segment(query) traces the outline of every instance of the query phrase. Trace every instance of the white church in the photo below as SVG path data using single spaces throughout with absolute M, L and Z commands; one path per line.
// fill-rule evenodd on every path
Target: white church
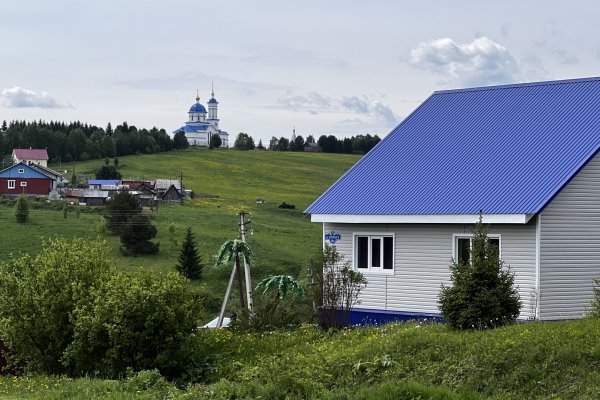
M 208 103 L 208 114 L 205 107 L 201 104 L 199 95 L 196 96 L 196 103 L 192 105 L 188 112 L 189 118 L 185 125 L 174 131 L 173 134 L 183 131 L 191 147 L 196 146 L 208 147 L 210 140 L 213 135 L 218 135 L 221 139 L 221 147 L 229 147 L 228 139 L 230 134 L 219 129 L 219 120 L 217 115 L 218 103 L 214 96 L 214 88 Z

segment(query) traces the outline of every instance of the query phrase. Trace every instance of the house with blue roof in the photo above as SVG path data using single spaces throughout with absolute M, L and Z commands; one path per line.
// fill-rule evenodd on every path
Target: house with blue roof
M 499 247 L 501 257 L 514 273 L 523 305 L 519 319 L 557 320 L 581 317 L 586 313 L 592 298 L 593 279 L 600 277 L 600 96 L 600 78 L 581 79 L 438 91 L 427 99 L 374 148 L 307 208 L 311 221 L 323 224 L 323 241 L 335 246 L 351 266 L 365 275 L 368 283 L 353 314 L 354 322 L 365 317 L 380 321 L 413 317 L 439 317 L 438 296 L 442 283 L 449 283 L 451 259 L 468 261 L 473 226 L 482 210 L 484 223 L 490 225 L 489 240 Z
M 0 171 L 0 196 L 16 197 L 20 195 L 33 196 L 48 196 L 51 191 L 56 187 L 56 179 L 44 170 L 37 169 L 38 166 L 31 165 L 21 162 Z
M 191 106 L 188 113 L 188 121 L 182 126 L 172 133 L 184 132 L 190 146 L 209 147 L 211 136 L 218 135 L 221 139 L 221 147 L 229 147 L 229 135 L 226 131 L 222 131 L 219 127 L 218 108 L 218 102 L 214 96 L 214 87 L 211 93 L 211 97 L 208 102 L 208 114 L 205 107 L 201 104 L 199 95 L 196 96 L 196 103 Z

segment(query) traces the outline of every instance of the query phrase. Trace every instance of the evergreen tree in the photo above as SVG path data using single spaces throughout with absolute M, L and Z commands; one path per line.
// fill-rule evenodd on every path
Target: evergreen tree
M 158 253 L 160 244 L 149 241 L 157 235 L 157 229 L 152 224 L 147 216 L 139 214 L 128 217 L 127 221 L 120 231 L 120 239 L 122 246 L 122 250 L 125 255 L 131 255 L 154 254 Z
M 209 148 L 218 148 L 222 145 L 222 141 L 219 135 L 217 134 L 213 134 L 210 139 Z
M 258 150 L 264 150 L 265 148 L 263 144 L 262 143 L 262 139 L 260 139 L 257 147 Z
M 454 261 L 450 267 L 452 286 L 443 285 L 439 297 L 438 303 L 445 320 L 452 327 L 458 329 L 482 329 L 491 328 L 513 323 L 519 314 L 521 306 L 520 296 L 517 289 L 514 285 L 514 274 L 505 266 L 499 256 L 499 248 L 488 241 L 488 227 L 483 225 L 481 213 L 479 219 L 474 227 L 469 260 Z
M 188 227 L 184 241 L 181 250 L 176 268 L 178 272 L 189 279 L 194 280 L 198 279 L 201 277 L 203 266 L 196 247 L 195 238 L 190 227 Z
M 95 174 L 97 180 L 98 179 L 106 180 L 109 179 L 121 179 L 122 177 L 121 173 L 117 171 L 116 166 L 104 165 L 98 169 Z
M 106 129 L 106 135 L 110 136 L 114 133 L 113 132 L 112 126 L 110 122 L 108 122 Z
M 254 141 L 252 137 L 246 133 L 240 132 L 237 137 L 234 144 L 234 148 L 235 148 L 239 150 L 253 150 L 255 147 Z
M 19 223 L 23 223 L 27 222 L 29 214 L 29 207 L 28 202 L 25 196 L 21 194 L 18 198 L 16 205 L 16 210 L 15 214 L 17 222 Z
M 121 233 L 131 218 L 132 217 L 141 213 L 142 208 L 138 200 L 126 190 L 122 190 L 109 202 L 106 208 L 106 215 L 104 216 L 106 220 L 107 228 L 114 233 Z
M 185 148 L 189 147 L 189 143 L 183 131 L 179 131 L 181 132 L 177 132 L 174 136 L 173 143 L 173 149 L 178 150 L 187 149 Z

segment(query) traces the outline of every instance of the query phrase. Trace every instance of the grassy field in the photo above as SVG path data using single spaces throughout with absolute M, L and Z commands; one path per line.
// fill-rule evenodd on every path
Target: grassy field
M 447 326 L 412 323 L 346 330 L 338 332 L 322 332 L 311 326 L 304 326 L 294 331 L 282 331 L 242 334 L 224 330 L 203 330 L 197 333 L 189 352 L 206 357 L 208 383 L 178 389 L 173 385 L 156 378 L 156 374 L 145 372 L 140 376 L 121 381 L 48 377 L 0 377 L 0 397 L 31 399 L 126 399 L 133 398 L 156 399 L 390 399 L 462 399 L 466 400 L 485 399 L 505 400 L 539 399 L 590 400 L 600 398 L 600 322 L 597 318 L 578 321 L 522 324 L 481 332 L 459 332 L 450 330 Z
M 205 266 L 203 284 L 210 293 L 220 296 L 228 278 L 229 270 L 212 268 L 213 257 L 224 240 L 237 238 L 239 231 L 239 220 L 236 214 L 242 209 L 251 213 L 253 233 L 247 239 L 255 251 L 256 265 L 252 275 L 256 281 L 270 274 L 283 273 L 300 276 L 308 258 L 321 247 L 321 226 L 312 222 L 302 211 L 360 158 L 355 155 L 338 155 L 334 154 L 194 149 L 180 152 L 123 157 L 119 159 L 119 169 L 125 179 L 129 178 L 153 180 L 157 178 L 179 179 L 182 175 L 185 187 L 194 191 L 198 198 L 187 201 L 184 206 L 162 206 L 151 216 L 158 230 L 157 239 L 161 245 L 159 255 L 144 257 L 122 257 L 119 238 L 102 231 L 103 217 L 96 213 L 80 213 L 79 219 L 72 211 L 65 220 L 62 212 L 45 209 L 32 209 L 29 224 L 16 224 L 13 208 L 0 207 L 0 222 L 6 233 L 0 243 L 0 255 L 3 259 L 25 253 L 35 254 L 39 251 L 43 239 L 54 236 L 99 238 L 107 242 L 107 254 L 124 270 L 133 270 L 141 267 L 154 270 L 169 270 L 175 266 L 184 233 L 188 226 L 192 226 Z M 54 169 L 67 170 L 66 177 L 70 178 L 74 169 L 79 176 L 94 178 L 94 171 L 104 164 L 104 160 L 94 160 L 83 163 L 51 165 Z M 283 202 L 296 205 L 295 210 L 277 208 Z M 169 224 L 175 225 L 175 241 L 170 241 Z M 256 204 L 258 198 L 266 199 L 264 204 Z

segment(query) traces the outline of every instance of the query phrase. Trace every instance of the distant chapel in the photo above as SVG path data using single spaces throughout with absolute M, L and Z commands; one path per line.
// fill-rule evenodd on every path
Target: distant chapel
M 208 102 L 208 118 L 206 108 L 201 104 L 199 95 L 196 96 L 196 103 L 192 105 L 188 112 L 189 118 L 185 125 L 174 131 L 173 134 L 180 132 L 184 133 L 190 145 L 195 146 L 208 147 L 212 136 L 218 134 L 222 142 L 221 147 L 229 147 L 228 139 L 229 135 L 228 133 L 219 129 L 219 120 L 217 114 L 218 103 L 214 96 L 214 88 L 211 93 L 211 97 Z

